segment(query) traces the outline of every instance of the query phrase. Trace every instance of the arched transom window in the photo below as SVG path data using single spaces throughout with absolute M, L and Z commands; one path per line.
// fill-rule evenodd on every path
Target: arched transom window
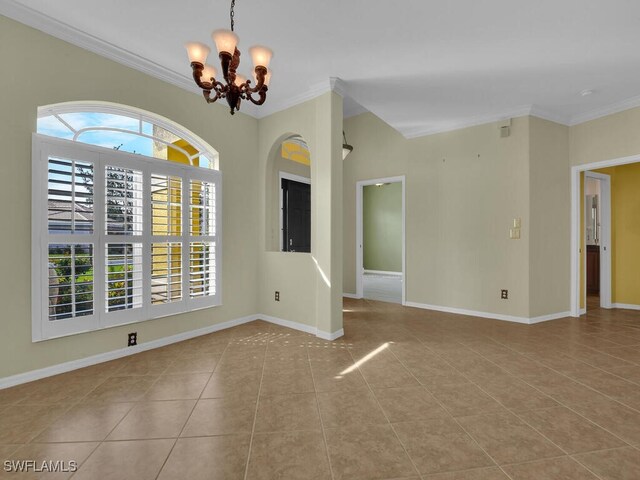
M 106 104 L 71 103 L 39 108 L 37 131 L 33 143 L 32 194 L 33 216 L 32 241 L 33 274 L 32 337 L 36 341 L 156 318 L 220 304 L 220 246 L 221 181 L 217 152 L 191 132 L 168 119 L 133 108 Z
M 218 153 L 200 139 L 168 119 L 134 108 L 100 103 L 82 103 L 72 102 L 39 108 L 37 130 L 40 134 L 108 148 L 208 169 L 218 169 Z

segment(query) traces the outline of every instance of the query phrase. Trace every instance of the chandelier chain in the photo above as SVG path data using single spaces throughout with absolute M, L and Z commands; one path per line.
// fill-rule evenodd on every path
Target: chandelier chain
M 231 29 L 232 33 L 234 30 L 234 24 L 235 26 L 234 18 L 235 14 L 234 10 L 235 4 L 235 0 L 232 0 L 231 3 L 230 13 Z

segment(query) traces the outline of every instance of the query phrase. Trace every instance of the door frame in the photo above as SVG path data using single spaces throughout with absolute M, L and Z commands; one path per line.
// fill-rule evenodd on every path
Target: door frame
M 282 180 L 285 179 L 307 184 L 311 185 L 311 178 L 301 176 L 282 171 L 279 171 L 278 183 L 279 197 L 279 203 L 280 207 L 279 214 L 279 252 L 284 253 L 296 253 L 283 250 L 283 230 L 284 226 L 283 223 L 283 219 L 284 201 L 282 191 Z
M 585 171 L 640 162 L 640 154 L 636 155 L 623 157 L 573 166 L 571 168 L 571 229 L 570 252 L 570 276 L 571 280 L 570 297 L 571 317 L 579 317 L 581 313 L 580 304 L 580 289 L 583 288 L 580 281 L 580 251 L 581 245 L 580 198 L 580 173 Z M 610 237 L 607 241 L 610 247 Z M 611 282 L 611 276 L 609 273 L 609 282 Z M 604 308 L 611 308 L 611 303 L 610 305 Z M 586 281 L 586 269 L 585 271 L 585 283 Z M 611 218 L 610 211 L 609 212 L 609 219 Z M 609 200 L 609 209 L 611 206 Z M 609 256 L 611 248 L 609 248 Z
M 585 253 L 583 256 L 583 261 L 584 275 L 582 279 L 582 290 L 585 300 L 585 310 L 586 312 L 587 285 L 586 276 L 587 278 L 586 232 L 586 223 L 588 207 L 586 203 L 586 179 L 589 178 L 595 179 L 600 181 L 600 196 L 599 200 L 600 210 L 600 230 L 601 236 L 599 245 L 600 249 L 599 259 L 600 257 L 600 307 L 608 309 L 612 308 L 611 301 L 611 288 L 612 282 L 611 271 L 611 184 L 610 175 L 595 172 L 589 170 L 584 171 L 585 185 L 583 196 L 585 197 L 584 210 L 584 221 L 581 225 L 582 240 L 585 247 Z
M 363 262 L 363 190 L 364 186 L 374 185 L 378 183 L 401 183 L 402 187 L 402 289 L 402 305 L 406 305 L 406 194 L 405 175 L 388 177 L 356 181 L 356 298 L 363 298 L 363 277 L 364 273 Z

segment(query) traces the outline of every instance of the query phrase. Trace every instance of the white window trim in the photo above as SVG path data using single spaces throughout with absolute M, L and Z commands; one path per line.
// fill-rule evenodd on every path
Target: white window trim
M 221 172 L 166 161 L 34 133 L 32 139 L 32 336 L 33 342 L 138 322 L 215 306 L 222 305 L 222 227 L 221 223 L 222 203 Z M 162 237 L 163 242 L 178 241 L 182 242 L 182 300 L 162 305 L 150 305 L 150 284 L 151 274 L 150 244 L 156 237 L 151 237 L 150 198 L 149 178 L 151 173 L 172 175 L 182 177 L 182 235 L 178 237 Z M 47 201 L 48 161 L 51 154 L 78 160 L 87 160 L 94 163 L 94 234 L 48 234 Z M 48 259 L 48 244 L 57 242 L 62 243 L 93 243 L 94 267 L 94 314 L 55 321 L 48 320 Z M 143 231 L 142 236 L 106 235 L 103 199 L 104 195 L 104 170 L 106 164 L 141 170 L 144 178 Z M 143 307 L 106 313 L 104 290 L 105 274 L 104 261 L 106 243 L 137 243 L 141 237 L 143 245 Z M 189 258 L 190 242 L 215 241 L 215 276 L 216 294 L 202 298 L 189 298 Z M 215 184 L 215 209 L 216 227 L 215 236 L 195 237 L 190 236 L 190 180 L 208 181 Z
M 141 123 L 146 122 L 154 124 L 172 133 L 185 140 L 199 152 L 193 155 L 183 152 L 191 161 L 198 155 L 205 154 L 215 170 L 219 170 L 219 154 L 201 138 L 177 123 L 163 116 L 134 107 L 110 102 L 94 101 L 71 101 L 38 107 L 38 118 L 54 115 L 76 136 L 77 130 L 72 127 L 58 116 L 67 113 L 101 113 L 119 115 L 135 119 Z M 121 129 L 125 133 L 135 134 L 146 137 L 150 136 L 129 130 Z M 91 127 L 83 130 L 95 130 L 101 128 Z M 161 139 L 150 137 L 165 143 Z M 182 150 L 177 147 L 171 146 L 177 150 Z

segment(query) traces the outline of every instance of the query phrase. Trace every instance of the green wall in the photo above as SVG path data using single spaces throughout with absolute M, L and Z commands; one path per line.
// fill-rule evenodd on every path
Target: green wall
M 402 186 L 401 182 L 379 185 L 364 186 L 363 197 L 363 264 L 365 270 L 373 270 L 402 272 Z

